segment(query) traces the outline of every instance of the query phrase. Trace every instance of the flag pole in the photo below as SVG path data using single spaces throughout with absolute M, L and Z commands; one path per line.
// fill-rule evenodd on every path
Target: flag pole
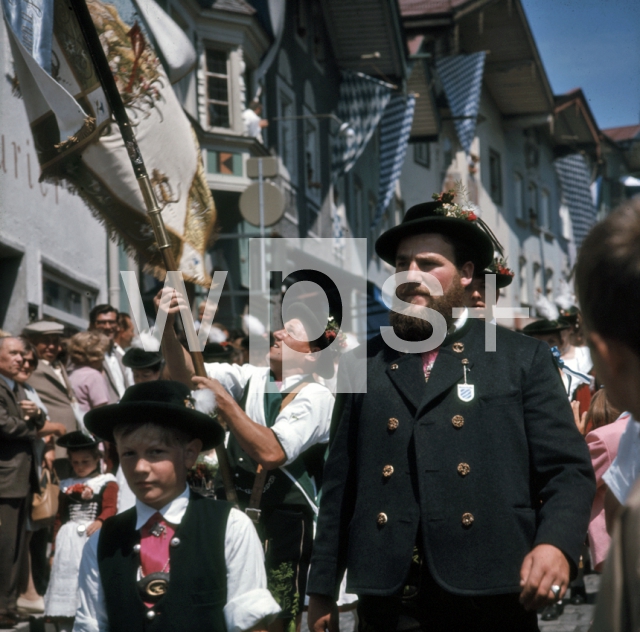
M 173 254 L 169 237 L 137 142 L 124 105 L 85 0 L 69 0 L 77 19 L 94 66 L 112 112 L 119 128 L 144 201 L 148 217 L 154 233 L 155 240 L 167 271 L 177 271 L 177 267 Z M 221 474 L 223 479 L 227 500 L 237 505 L 238 500 L 224 443 L 216 449 Z M 190 350 L 196 375 L 206 377 L 206 372 L 202 352 Z

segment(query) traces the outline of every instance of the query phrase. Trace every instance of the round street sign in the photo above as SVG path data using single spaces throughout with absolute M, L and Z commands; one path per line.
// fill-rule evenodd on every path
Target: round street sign
M 278 222 L 284 214 L 285 202 L 284 197 L 280 189 L 274 184 L 270 182 L 263 182 L 264 218 L 264 222 L 265 226 L 270 226 Z M 242 216 L 246 221 L 255 226 L 260 226 L 259 183 L 252 183 L 242 194 L 239 201 L 240 212 Z

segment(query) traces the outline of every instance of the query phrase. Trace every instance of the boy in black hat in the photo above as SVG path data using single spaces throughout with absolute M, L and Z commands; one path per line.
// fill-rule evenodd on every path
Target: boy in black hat
M 120 403 L 90 411 L 85 418 L 87 428 L 105 441 L 115 441 L 125 476 L 136 497 L 136 506 L 106 521 L 100 532 L 91 538 L 84 550 L 79 579 L 80 603 L 74 627 L 75 632 L 158 630 L 221 631 L 266 630 L 266 621 L 278 612 L 279 608 L 267 590 L 261 547 L 252 524 L 246 516 L 226 503 L 191 494 L 186 482 L 187 472 L 195 463 L 200 451 L 212 449 L 224 439 L 224 429 L 207 415 L 196 411 L 189 388 L 176 382 L 156 381 L 135 385 L 127 389 Z
M 163 361 L 162 354 L 158 351 L 145 351 L 144 349 L 136 347 L 131 347 L 125 353 L 122 359 L 123 366 L 132 369 L 134 384 L 158 380 L 160 379 L 164 362 Z

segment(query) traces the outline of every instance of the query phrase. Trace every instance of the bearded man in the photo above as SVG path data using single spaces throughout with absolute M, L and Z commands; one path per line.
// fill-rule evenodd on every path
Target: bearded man
M 562 598 L 578 564 L 595 488 L 588 451 L 578 431 L 550 350 L 545 344 L 497 327 L 497 352 L 485 352 L 484 322 L 463 316 L 454 321 L 451 308 L 465 305 L 465 290 L 473 280 L 474 269 L 485 269 L 493 258 L 493 245 L 469 212 L 442 200 L 411 207 L 400 224 L 381 235 L 375 245 L 378 255 L 405 275 L 395 295 L 407 305 L 396 309 L 390 318 L 396 338 L 416 342 L 409 354 L 396 351 L 380 336 L 344 356 L 339 367 L 338 397 L 334 408 L 332 443 L 325 469 L 320 510 L 308 587 L 310 631 L 338 630 L 334 599 L 346 568 L 348 592 L 359 595 L 359 631 L 372 632 L 403 630 L 538 631 L 536 609 Z M 444 332 L 442 320 L 428 309 L 441 314 L 448 330 L 440 346 L 430 351 L 418 342 Z M 367 372 L 354 370 L 356 357 L 366 357 Z M 443 294 L 430 291 L 436 278 Z

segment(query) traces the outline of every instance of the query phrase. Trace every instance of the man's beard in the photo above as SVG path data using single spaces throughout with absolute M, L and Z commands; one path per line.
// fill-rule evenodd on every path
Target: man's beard
M 441 296 L 431 296 L 428 306 L 411 305 L 408 309 L 395 305 L 395 309 L 404 309 L 403 313 L 391 311 L 389 319 L 396 335 L 400 338 L 407 341 L 421 341 L 430 338 L 433 333 L 433 326 L 431 322 L 415 316 L 416 313 L 421 313 L 427 318 L 426 307 L 432 309 L 440 313 L 445 318 L 448 330 L 453 323 L 452 308 L 457 307 L 463 307 L 465 303 L 465 289 L 461 283 L 460 275 L 456 274 L 449 289 Z

